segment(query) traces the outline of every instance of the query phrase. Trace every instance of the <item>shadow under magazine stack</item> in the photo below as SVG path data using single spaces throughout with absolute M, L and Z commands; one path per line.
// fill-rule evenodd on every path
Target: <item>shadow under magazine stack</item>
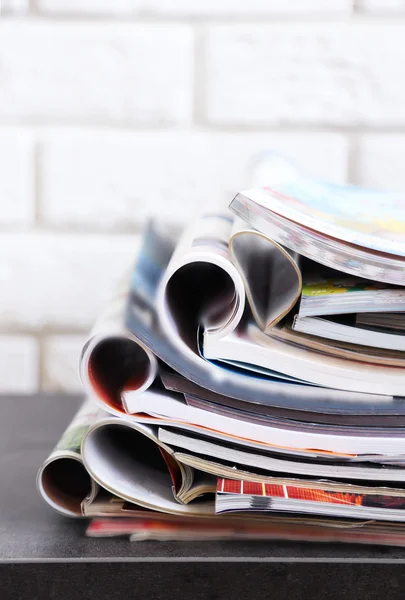
M 95 325 L 81 355 L 80 374 L 88 399 L 38 474 L 38 488 L 47 502 L 65 515 L 93 517 L 87 535 L 130 535 L 132 539 L 264 538 L 405 545 L 405 339 L 405 197 L 342 186 L 314 182 L 297 176 L 270 188 L 253 189 L 236 195 L 226 215 L 206 215 L 179 232 L 159 222 L 147 226 L 134 266 Z

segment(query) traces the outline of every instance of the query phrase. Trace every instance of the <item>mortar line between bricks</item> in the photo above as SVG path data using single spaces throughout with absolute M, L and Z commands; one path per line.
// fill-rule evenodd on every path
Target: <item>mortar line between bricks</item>
M 28 0 L 29 2 L 29 10 L 28 12 L 31 17 L 34 16 L 36 17 L 40 15 L 40 13 L 39 9 L 37 5 L 37 0 Z
M 99 25 L 108 24 L 113 26 L 144 25 L 206 25 L 210 26 L 221 25 L 275 25 L 282 24 L 301 25 L 322 24 L 330 26 L 338 24 L 397 24 L 399 15 L 405 19 L 405 14 L 399 11 L 395 12 L 368 13 L 360 8 L 354 9 L 350 12 L 343 13 L 339 11 L 306 13 L 262 13 L 237 15 L 230 13 L 203 15 L 190 15 L 138 14 L 129 12 L 121 15 L 108 14 L 72 13 L 62 13 L 54 14 L 41 12 L 33 2 L 31 12 L 31 17 L 28 22 L 33 25 L 47 22 L 77 25 L 78 23 Z M 13 14 L 2 17 L 8 21 L 22 22 Z
M 194 74 L 193 97 L 193 121 L 192 125 L 195 127 L 205 127 L 204 116 L 206 113 L 206 92 L 205 83 L 207 79 L 206 73 L 205 54 L 205 33 L 203 25 L 195 28 L 194 35 Z
M 214 124 L 196 122 L 179 127 L 163 128 L 148 126 L 141 126 L 129 123 L 117 124 L 105 122 L 93 123 L 76 121 L 66 122 L 55 121 L 50 123 L 34 121 L 26 121 L 4 122 L 0 121 L 0 132 L 15 133 L 29 130 L 38 135 L 55 134 L 59 133 L 72 135 L 95 134 L 154 134 L 168 135 L 178 134 L 220 134 L 259 133 L 278 134 L 282 133 L 291 134 L 336 134 L 349 135 L 353 134 L 360 135 L 377 134 L 386 135 L 405 134 L 405 124 L 397 124 L 376 126 L 372 125 L 333 125 L 325 123 L 317 125 L 303 124 L 280 125 L 274 124 L 238 124 L 234 125 Z
M 46 338 L 57 336 L 59 337 L 70 336 L 84 336 L 88 335 L 92 326 L 90 323 L 89 326 L 81 329 L 74 327 L 53 326 L 48 328 L 43 328 L 39 330 L 33 330 L 26 326 L 19 328 L 15 326 L 11 327 L 0 326 L 0 336 L 27 336 L 34 337 L 38 344 L 38 349 L 41 349 L 41 357 L 43 357 L 43 345 Z
M 357 179 L 358 166 L 359 144 L 358 135 L 354 134 L 347 136 L 348 144 L 348 148 L 347 159 L 348 163 L 347 176 L 347 182 L 351 184 L 355 184 Z
M 0 227 L 0 234 L 6 235 L 21 236 L 33 235 L 35 236 L 59 234 L 68 236 L 73 235 L 77 237 L 87 237 L 91 236 L 110 237 L 129 237 L 138 236 L 143 230 L 143 226 L 146 220 L 137 224 L 132 227 L 125 226 L 118 224 L 112 228 L 107 228 L 92 226 L 90 222 L 79 225 L 72 223 L 65 223 L 63 224 L 40 221 L 34 227 L 28 228 L 14 227 L 11 223 L 9 227 L 3 224 Z
M 40 161 L 41 163 L 41 146 L 38 139 L 34 139 L 34 158 L 33 162 L 34 176 L 34 183 L 33 187 L 34 195 L 34 219 L 35 225 L 39 223 L 41 219 L 41 186 L 42 188 L 41 175 L 42 171 Z
M 271 14 L 267 13 L 251 15 L 252 14 L 238 15 L 231 14 L 211 15 L 138 15 L 129 13 L 125 15 L 101 14 L 60 13 L 56 14 L 44 13 L 37 9 L 34 9 L 28 22 L 33 25 L 48 22 L 74 25 L 78 23 L 99 25 L 110 24 L 117 27 L 131 25 L 154 25 L 158 26 L 163 25 L 187 25 L 191 26 L 200 25 L 212 26 L 219 25 L 233 25 L 290 24 L 313 23 L 326 24 L 331 22 L 348 23 L 353 21 L 354 13 L 344 14 L 339 13 L 309 14 L 305 13 L 299 14 Z M 2 16 L 8 20 L 18 21 L 17 16 L 10 15 Z
M 45 365 L 44 346 L 44 342 L 43 337 L 41 333 L 35 335 L 37 342 L 38 351 L 37 364 L 38 390 L 38 391 L 42 391 L 44 382 L 45 374 Z

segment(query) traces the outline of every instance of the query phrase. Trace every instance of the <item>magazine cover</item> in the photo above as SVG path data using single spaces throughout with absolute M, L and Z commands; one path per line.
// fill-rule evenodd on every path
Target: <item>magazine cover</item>
M 363 247 L 390 254 L 405 256 L 405 207 L 403 194 L 376 191 L 349 185 L 342 185 L 321 182 L 299 177 L 293 180 L 280 183 L 266 189 L 267 193 L 260 196 L 261 204 L 270 210 L 288 219 L 326 235 Z
M 405 492 L 403 496 L 389 495 L 389 489 L 377 489 L 375 494 L 367 494 L 340 492 L 299 486 L 271 484 L 263 482 L 255 482 L 218 478 L 217 494 L 244 496 L 251 497 L 249 504 L 251 508 L 264 509 L 271 506 L 271 499 L 278 498 L 336 505 L 348 505 L 375 508 L 405 510 Z M 264 498 L 263 502 L 256 500 L 258 498 Z

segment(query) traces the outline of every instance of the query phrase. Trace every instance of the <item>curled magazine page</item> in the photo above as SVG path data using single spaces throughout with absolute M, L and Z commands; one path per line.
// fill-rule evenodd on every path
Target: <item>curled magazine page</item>
M 234 221 L 229 215 L 205 215 L 186 229 L 175 251 L 160 285 L 157 300 L 158 312 L 164 329 L 171 334 L 177 333 L 175 339 L 195 351 L 196 332 L 201 324 L 212 336 L 225 336 L 239 325 L 244 311 L 246 295 L 257 324 L 264 330 L 270 329 L 289 312 L 300 296 L 302 284 L 298 253 L 287 250 L 261 233 L 248 228 L 241 220 Z
M 129 390 L 133 394 L 139 394 L 150 387 L 156 377 L 157 371 L 157 360 L 153 353 L 125 327 L 125 316 L 127 305 L 131 274 L 126 274 L 119 284 L 106 308 L 100 316 L 90 334 L 89 339 L 83 348 L 80 360 L 80 376 L 86 392 L 97 398 L 101 405 L 112 412 L 125 412 L 125 395 Z
M 37 487 L 39 492 L 48 504 L 65 516 L 78 517 L 82 516 L 82 505 L 83 501 L 92 502 L 98 491 L 98 485 L 91 477 L 84 466 L 81 453 L 81 444 L 86 433 L 94 422 L 101 416 L 106 414 L 90 399 L 86 399 L 65 431 L 54 449 L 39 470 L 37 476 Z
M 194 487 L 194 472 L 192 468 L 182 464 L 174 458 L 173 451 L 165 444 L 158 440 L 156 428 L 151 425 L 136 422 L 123 417 L 102 418 L 90 428 L 83 440 L 82 447 L 83 461 L 88 471 L 101 486 L 113 494 L 143 507 L 168 513 L 197 515 L 213 513 L 213 500 L 195 499 L 200 495 L 214 492 L 215 478 L 211 478 L 207 475 L 203 483 L 198 478 Z
M 254 318 L 261 329 L 267 332 L 289 313 L 300 297 L 302 286 L 302 280 L 299 262 L 299 255 L 283 247 L 263 234 L 250 228 L 241 219 L 236 219 L 233 227 L 229 244 L 232 257 L 243 279 L 247 298 Z
M 233 223 L 233 217 L 229 215 L 207 215 L 201 217 L 186 228 L 178 244 L 158 289 L 157 302 L 157 310 L 163 329 L 175 342 L 183 353 L 198 354 L 197 341 L 199 326 L 202 324 L 209 329 L 212 335 L 224 335 L 235 328 L 241 320 L 245 305 L 245 292 L 242 278 L 233 263 L 229 248 L 229 244 Z

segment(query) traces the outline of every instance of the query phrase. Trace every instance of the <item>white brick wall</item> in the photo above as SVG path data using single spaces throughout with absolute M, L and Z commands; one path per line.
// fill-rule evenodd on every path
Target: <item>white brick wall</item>
M 236 190 L 249 184 L 255 158 L 269 148 L 289 157 L 310 174 L 339 181 L 349 180 L 376 187 L 405 188 L 405 84 L 402 71 L 405 60 L 405 0 L 115 0 L 0 0 L 0 390 L 17 392 L 78 390 L 76 362 L 86 332 L 126 264 L 132 262 L 139 238 L 139 231 L 148 214 L 159 212 L 169 220 L 188 219 L 197 209 L 225 205 Z
M 405 190 L 405 135 L 399 135 L 383 134 L 373 135 L 368 134 L 362 137 L 359 143 L 358 176 L 359 183 L 383 189 Z
M 81 392 L 81 387 L 78 371 L 78 366 L 81 350 L 86 340 L 86 336 L 82 335 L 52 335 L 46 337 L 43 342 L 43 369 L 42 386 L 45 391 L 50 392 Z
M 317 125 L 324 126 L 383 125 L 405 124 L 405 86 L 403 82 L 403 67 L 405 60 L 405 24 L 360 24 L 354 23 L 301 25 L 296 23 L 279 25 L 220 26 L 211 28 L 206 40 L 206 66 L 207 78 L 206 101 L 206 118 L 214 124 L 241 125 Z
M 57 330 L 86 330 L 90 328 L 96 314 L 102 309 L 110 294 L 111 288 L 133 261 L 138 247 L 138 236 L 133 234 L 123 235 L 109 235 L 62 233 L 7 233 L 0 235 L 0 327 L 7 331 L 51 332 Z
M 25 131 L 14 131 L 0 130 L 0 224 L 33 225 L 35 217 L 35 187 L 34 154 L 34 143 L 33 136 Z
M 21 16 L 27 14 L 29 10 L 29 0 L 1 0 L 0 5 L 0 15 L 16 15 Z
M 143 222 L 148 214 L 157 212 L 170 221 L 186 220 L 203 206 L 209 210 L 221 205 L 225 208 L 236 192 L 250 183 L 252 159 L 269 145 L 275 146 L 280 152 L 293 158 L 307 170 L 338 181 L 346 178 L 348 141 L 340 134 L 275 134 L 242 132 L 236 133 L 179 132 L 173 133 L 149 132 L 128 133 L 103 131 L 82 132 L 78 131 L 65 133 L 59 131 L 45 136 L 42 142 L 41 165 L 43 180 L 40 210 L 44 221 L 52 225 L 101 227 L 105 229 L 135 227 Z
M 405 4 L 404 0 L 358 0 L 358 4 L 359 8 L 365 11 L 375 12 L 377 14 L 405 12 Z
M 138 123 L 156 125 L 188 122 L 191 116 L 193 52 L 193 36 L 190 27 L 179 25 L 148 25 L 138 26 L 65 23 L 22 23 L 4 22 L 0 27 L 0 120 L 67 120 L 92 123 Z
M 37 341 L 32 337 L 24 335 L 15 336 L 9 335 L 2 335 L 0 338 L 0 374 L 1 390 L 16 394 L 31 393 L 35 393 L 38 389 L 39 382 L 38 371 L 38 358 L 39 358 Z

